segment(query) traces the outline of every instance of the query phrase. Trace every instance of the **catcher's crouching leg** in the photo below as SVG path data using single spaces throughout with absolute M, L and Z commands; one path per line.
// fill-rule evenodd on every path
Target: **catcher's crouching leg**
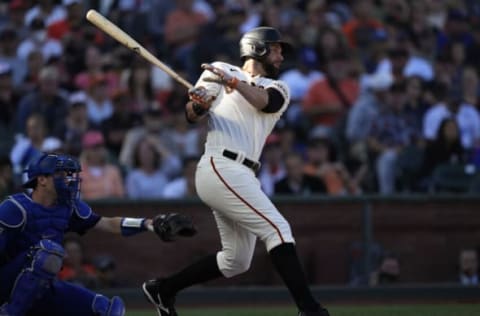
M 47 239 L 39 241 L 30 251 L 29 256 L 31 259 L 28 264 L 17 277 L 8 302 L 2 306 L 1 312 L 10 315 L 24 315 L 37 300 L 51 287 L 52 281 L 61 268 L 63 263 L 64 251 L 63 247 L 59 244 Z
M 125 306 L 121 297 L 115 296 L 111 299 L 109 299 L 103 295 L 97 293 L 92 304 L 93 311 L 95 315 L 104 316 L 125 316 Z

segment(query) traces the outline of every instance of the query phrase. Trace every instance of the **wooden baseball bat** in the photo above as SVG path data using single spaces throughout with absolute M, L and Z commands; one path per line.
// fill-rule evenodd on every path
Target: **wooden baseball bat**
M 86 14 L 86 19 L 97 27 L 105 32 L 128 48 L 132 50 L 153 64 L 161 69 L 177 81 L 189 89 L 193 87 L 193 85 L 182 77 L 152 54 L 129 35 L 119 28 L 119 27 L 95 10 L 91 9 Z

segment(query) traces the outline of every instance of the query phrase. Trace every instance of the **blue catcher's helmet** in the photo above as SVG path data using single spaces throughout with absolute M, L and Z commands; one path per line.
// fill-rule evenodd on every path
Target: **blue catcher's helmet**
M 31 162 L 25 171 L 27 174 L 28 178 L 27 182 L 22 185 L 26 188 L 35 188 L 38 176 L 45 175 L 53 175 L 55 188 L 57 193 L 58 203 L 70 205 L 74 200 L 78 199 L 80 187 L 80 180 L 79 173 L 81 169 L 79 162 L 74 158 L 66 155 L 56 154 L 49 154 L 45 153 L 40 156 Z

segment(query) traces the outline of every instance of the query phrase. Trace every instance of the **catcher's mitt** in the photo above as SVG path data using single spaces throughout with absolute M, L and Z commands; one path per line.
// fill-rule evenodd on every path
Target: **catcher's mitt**
M 192 220 L 188 217 L 184 215 L 176 213 L 170 213 L 158 215 L 154 217 L 152 225 L 155 233 L 164 241 L 169 242 L 175 240 L 178 236 L 189 237 L 195 235 L 197 231 L 194 226 Z

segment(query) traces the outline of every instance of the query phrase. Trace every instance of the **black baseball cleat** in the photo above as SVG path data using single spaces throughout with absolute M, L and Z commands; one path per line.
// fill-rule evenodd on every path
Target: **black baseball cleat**
M 162 279 L 153 279 L 147 281 L 143 283 L 142 288 L 144 294 L 148 301 L 155 305 L 159 316 L 178 316 L 174 306 L 175 301 L 175 297 L 162 293 L 161 289 L 162 283 Z
M 298 316 L 330 316 L 330 315 L 327 309 L 323 308 L 322 307 L 319 311 L 313 312 L 309 312 L 303 311 L 299 312 Z

